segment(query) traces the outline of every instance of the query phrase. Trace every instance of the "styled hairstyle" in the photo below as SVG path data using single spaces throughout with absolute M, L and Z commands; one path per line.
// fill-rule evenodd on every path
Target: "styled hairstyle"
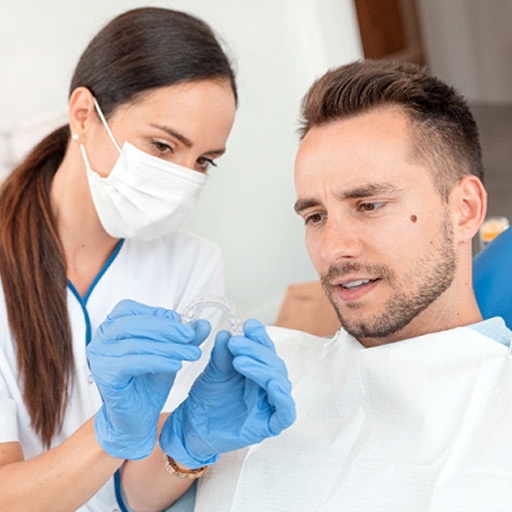
M 70 138 L 70 130 L 67 124 L 52 133 L 39 143 L 6 180 L 0 190 L 0 270 L 10 328 L 16 341 L 18 369 L 23 379 L 24 399 L 31 416 L 32 425 L 46 447 L 50 446 L 52 438 L 61 427 L 74 371 L 71 328 L 67 307 L 67 275 L 64 254 L 50 200 L 50 188 L 53 177 L 64 157 Z M 229 83 L 237 101 L 235 75 L 229 60 L 212 30 L 204 21 L 185 13 L 161 8 L 137 8 L 124 13 L 113 19 L 94 37 L 81 56 L 71 81 L 70 93 L 79 86 L 87 87 L 100 103 L 106 116 L 110 115 L 120 106 L 153 89 L 188 81 L 221 80 Z
M 412 129 L 413 157 L 432 168 L 435 185 L 446 200 L 451 186 L 466 175 L 472 174 L 483 180 L 482 155 L 477 125 L 463 97 L 453 88 L 434 77 L 428 75 L 425 69 L 414 64 L 380 60 L 365 60 L 354 62 L 329 71 L 314 82 L 302 100 L 300 133 L 301 140 L 312 127 L 323 125 L 383 107 L 397 107 L 408 115 Z

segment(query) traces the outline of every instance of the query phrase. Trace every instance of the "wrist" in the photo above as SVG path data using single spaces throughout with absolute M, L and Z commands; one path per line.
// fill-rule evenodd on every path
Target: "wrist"
M 184 466 L 176 461 L 171 457 L 164 452 L 163 451 L 164 465 L 167 472 L 176 477 L 186 479 L 195 479 L 200 477 L 204 475 L 208 469 L 209 465 L 198 467 L 200 468 L 191 469 Z
M 116 429 L 108 415 L 104 404 L 94 417 L 94 431 L 98 442 L 105 452 L 114 457 L 122 459 L 133 460 L 138 460 L 146 457 L 150 455 L 154 449 L 156 437 L 156 426 L 152 432 L 142 433 L 127 432 L 120 429 Z
M 180 407 L 167 418 L 160 433 L 159 442 L 160 446 L 166 455 L 185 468 L 197 468 L 210 465 L 218 461 L 219 454 L 215 453 L 207 443 L 196 433 L 194 428 L 189 424 L 183 425 Z M 190 446 L 199 446 L 204 448 L 192 450 Z

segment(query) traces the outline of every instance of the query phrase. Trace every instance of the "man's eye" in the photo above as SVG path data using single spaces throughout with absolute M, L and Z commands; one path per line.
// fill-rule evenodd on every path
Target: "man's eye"
M 367 212 L 372 212 L 380 209 L 386 204 L 383 202 L 367 202 L 365 203 L 360 203 L 358 207 L 360 211 Z
M 317 213 L 316 213 L 304 216 L 304 223 L 307 225 L 314 225 L 320 223 L 325 218 L 325 214 Z

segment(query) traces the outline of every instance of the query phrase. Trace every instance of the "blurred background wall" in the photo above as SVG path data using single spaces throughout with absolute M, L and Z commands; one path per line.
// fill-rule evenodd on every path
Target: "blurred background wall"
M 0 18 L 0 163 L 0 179 L 40 136 L 65 120 L 68 84 L 75 64 L 84 47 L 101 26 L 123 10 L 146 5 L 163 6 L 187 11 L 203 18 L 220 34 L 237 67 L 240 95 L 240 106 L 226 155 L 221 158 L 212 173 L 197 209 L 187 223 L 191 229 L 219 244 L 224 254 L 227 286 L 226 295 L 236 302 L 246 316 L 257 316 L 268 323 L 273 321 L 286 288 L 291 283 L 315 280 L 316 276 L 304 248 L 302 222 L 293 212 L 294 193 L 292 173 L 297 141 L 296 133 L 299 101 L 311 82 L 329 68 L 366 56 L 381 58 L 393 57 L 425 63 L 444 80 L 456 86 L 473 102 L 512 103 L 512 3 L 507 0 L 353 0 L 174 0 L 142 2 L 138 0 L 89 0 L 85 3 L 65 0 L 5 0 Z

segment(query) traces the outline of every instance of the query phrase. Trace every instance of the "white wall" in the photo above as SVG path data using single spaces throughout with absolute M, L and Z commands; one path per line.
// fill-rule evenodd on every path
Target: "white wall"
M 224 252 L 226 267 L 227 295 L 237 303 L 246 316 L 256 315 L 271 323 L 287 284 L 316 278 L 304 248 L 302 223 L 292 212 L 294 197 L 292 174 L 294 156 L 297 145 L 296 130 L 299 101 L 310 83 L 328 68 L 362 56 L 352 0 L 181 0 L 153 2 L 122 0 L 71 2 L 67 0 L 10 0 L 3 5 L 0 20 L 0 129 L 4 134 L 22 122 L 42 118 L 42 125 L 47 126 L 46 115 L 62 111 L 66 104 L 68 83 L 77 58 L 98 28 L 119 12 L 142 5 L 157 5 L 185 10 L 204 18 L 221 34 L 236 58 L 240 93 L 240 107 L 226 155 L 219 161 L 219 168 L 213 171 L 198 208 L 188 224 L 193 230 L 217 242 Z M 8 156 L 0 147 L 0 161 Z
M 431 71 L 442 79 L 455 86 L 473 103 L 512 103 L 512 2 L 508 0 L 418 0 L 426 53 Z

